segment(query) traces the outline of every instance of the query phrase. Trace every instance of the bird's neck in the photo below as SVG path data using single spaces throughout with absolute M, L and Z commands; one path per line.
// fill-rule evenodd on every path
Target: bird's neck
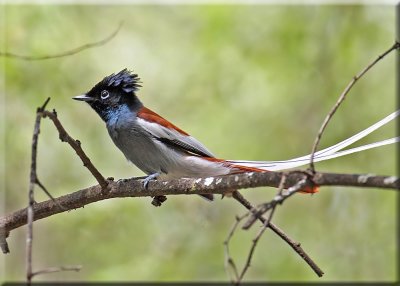
M 135 98 L 129 102 L 125 102 L 116 106 L 109 106 L 106 108 L 104 108 L 96 110 L 100 117 L 108 124 L 115 122 L 121 117 L 125 117 L 134 116 L 143 105 L 137 98 Z
M 105 109 L 98 112 L 100 116 L 107 125 L 111 125 L 115 124 L 118 120 L 118 119 L 122 117 L 126 117 L 132 115 L 133 113 L 127 105 L 120 105 L 120 106 L 110 109 L 112 108 Z

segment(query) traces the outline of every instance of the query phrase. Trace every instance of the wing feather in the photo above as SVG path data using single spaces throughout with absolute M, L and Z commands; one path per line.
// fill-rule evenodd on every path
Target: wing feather
M 214 155 L 201 143 L 196 139 L 184 131 L 149 109 L 142 107 L 138 113 L 138 123 L 148 132 L 155 138 L 161 142 L 168 145 L 178 149 L 181 151 L 187 152 L 193 155 L 205 157 L 214 157 Z

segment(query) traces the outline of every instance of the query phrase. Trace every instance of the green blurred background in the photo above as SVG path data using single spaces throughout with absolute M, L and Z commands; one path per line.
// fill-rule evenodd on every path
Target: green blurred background
M 1 58 L 2 98 L 2 166 L 1 215 L 26 206 L 27 197 L 31 139 L 36 107 L 51 97 L 49 107 L 57 110 L 61 121 L 72 136 L 79 139 L 92 161 L 104 175 L 122 179 L 143 174 L 128 162 L 111 141 L 100 118 L 87 106 L 70 98 L 86 91 L 103 77 L 126 67 L 138 73 L 144 84 L 138 95 L 145 104 L 195 136 L 221 158 L 257 160 L 287 159 L 309 153 L 317 131 L 323 119 L 353 75 L 394 43 L 395 11 L 392 6 L 373 6 L 173 5 L 82 6 L 78 5 L 2 5 L 0 15 L 1 49 L 20 54 L 37 55 L 57 53 L 107 37 L 123 19 L 124 25 L 117 36 L 105 45 L 64 58 L 35 62 Z M 152 207 L 150 198 L 107 200 L 34 223 L 34 270 L 51 266 L 83 264 L 80 274 L 68 272 L 40 276 L 34 280 L 103 281 L 229 281 L 224 269 L 224 241 L 236 215 L 244 213 L 244 208 L 228 198 L 209 203 L 196 196 L 171 196 L 161 208 Z M 290 247 L 271 232 L 267 232 L 260 242 L 245 281 L 392 281 L 396 279 L 396 194 L 389 190 L 325 187 L 316 195 L 297 195 L 280 206 L 274 217 L 275 223 L 302 246 L 327 274 L 319 279 Z M 395 56 L 393 52 L 374 68 L 356 85 L 328 128 L 321 143 L 322 149 L 354 134 L 395 110 Z M 96 183 L 69 146 L 60 142 L 54 126 L 44 119 L 39 144 L 39 177 L 55 197 L 66 194 Z M 396 147 L 389 146 L 317 164 L 318 171 L 396 175 Z M 1 280 L 24 280 L 26 227 L 12 231 L 9 241 L 11 253 L 0 258 Z M 247 232 L 237 231 L 230 248 L 238 266 L 243 264 L 258 226 Z M 273 187 L 242 191 L 254 204 L 270 200 L 276 191 Z M 395 127 L 393 123 L 362 142 L 370 142 L 395 136 Z M 36 188 L 36 201 L 48 199 Z

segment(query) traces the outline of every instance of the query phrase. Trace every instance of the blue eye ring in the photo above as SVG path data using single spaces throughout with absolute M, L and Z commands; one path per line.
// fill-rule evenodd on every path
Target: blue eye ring
M 107 90 L 103 90 L 100 95 L 101 99 L 104 100 L 108 98 L 110 94 L 109 93 Z

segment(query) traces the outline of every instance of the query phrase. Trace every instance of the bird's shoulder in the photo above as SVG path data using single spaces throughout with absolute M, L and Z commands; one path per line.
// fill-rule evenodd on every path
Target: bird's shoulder
M 168 129 L 173 130 L 183 135 L 188 136 L 189 136 L 189 134 L 170 122 L 155 112 L 143 106 L 138 110 L 137 115 L 138 118 L 148 123 L 154 123 L 159 124 L 159 125 Z

